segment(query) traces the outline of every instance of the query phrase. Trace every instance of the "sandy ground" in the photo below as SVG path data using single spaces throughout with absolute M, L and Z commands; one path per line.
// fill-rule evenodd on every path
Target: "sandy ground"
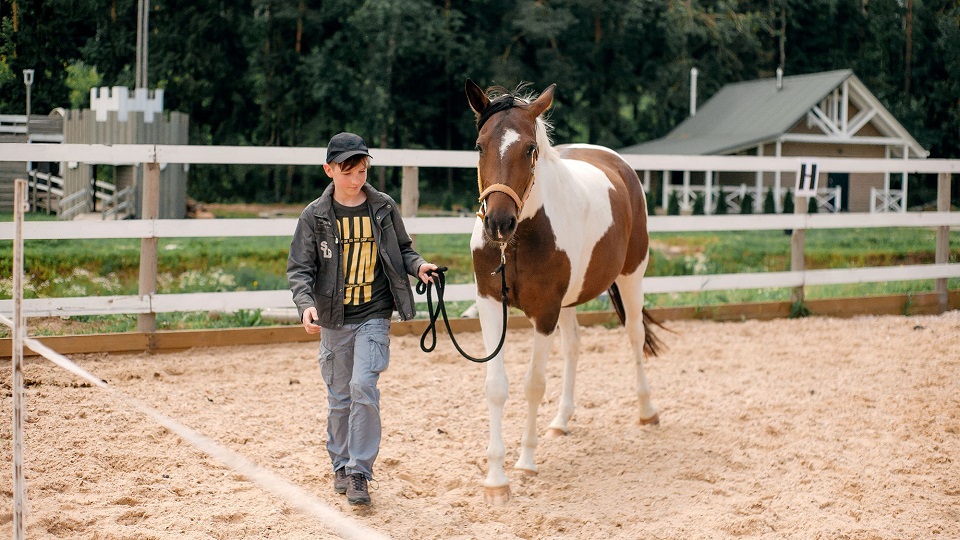
M 334 491 L 325 448 L 325 392 L 316 366 L 316 344 L 197 349 L 171 355 L 79 355 L 78 362 L 124 393 L 145 402 L 272 471 L 355 519 L 395 539 L 711 539 L 715 538 L 812 539 L 960 539 L 960 311 L 938 316 L 787 320 L 736 323 L 672 322 L 676 335 L 662 334 L 670 350 L 649 362 L 647 371 L 661 416 L 660 427 L 638 427 L 633 374 L 622 329 L 584 328 L 576 407 L 570 436 L 540 440 L 538 477 L 526 478 L 511 470 L 513 501 L 508 507 L 487 507 L 481 494 L 488 424 L 483 389 L 484 368 L 460 359 L 447 340 L 430 356 L 421 352 L 415 337 L 392 337 L 392 363 L 381 382 L 385 432 L 371 508 L 357 511 Z M 29 499 L 28 538 L 150 539 L 155 538 L 335 538 L 327 526 L 216 462 L 140 413 L 42 359 L 27 359 L 29 417 L 25 439 Z M 509 465 L 515 461 L 525 407 L 519 386 L 529 353 L 529 333 L 515 330 L 508 337 L 508 371 L 513 384 L 504 423 Z M 562 363 L 556 358 L 549 363 L 546 402 L 540 410 L 541 433 L 555 413 Z M 12 536 L 12 472 L 0 475 L 0 536 Z M 11 424 L 5 420 L 0 428 L 2 463 L 12 463 Z M 9 363 L 3 367 L 3 418 L 12 418 Z M 462 344 L 479 351 L 478 334 L 463 334 Z

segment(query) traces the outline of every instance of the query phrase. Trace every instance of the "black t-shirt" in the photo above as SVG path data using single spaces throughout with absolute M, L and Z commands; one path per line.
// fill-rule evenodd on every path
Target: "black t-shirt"
M 373 318 L 390 318 L 395 308 L 387 277 L 378 258 L 378 247 L 374 239 L 372 223 L 368 201 L 353 207 L 344 206 L 334 201 L 334 208 L 343 248 L 343 267 L 345 280 L 344 297 L 344 324 L 357 324 Z

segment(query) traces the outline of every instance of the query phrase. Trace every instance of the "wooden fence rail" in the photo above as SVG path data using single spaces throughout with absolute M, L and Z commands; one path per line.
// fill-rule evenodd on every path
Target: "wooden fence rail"
M 645 280 L 645 292 L 652 293 L 790 287 L 801 300 L 804 286 L 848 283 L 934 279 L 941 309 L 948 309 L 948 279 L 960 277 L 960 264 L 949 262 L 949 228 L 960 226 L 960 213 L 950 212 L 949 199 L 953 173 L 960 173 L 960 160 L 896 160 L 819 158 L 821 172 L 887 172 L 938 173 L 938 211 L 885 214 L 805 214 L 806 204 L 796 204 L 796 215 L 650 216 L 650 232 L 749 230 L 793 230 L 791 271 L 781 272 L 655 277 Z M 153 220 L 160 163 L 219 163 L 320 165 L 323 160 L 322 148 L 209 147 L 146 145 L 48 145 L 0 144 L 0 161 L 80 161 L 90 163 L 145 163 L 144 219 L 115 222 L 60 223 L 56 222 L 28 222 L 24 228 L 24 239 L 66 239 L 141 238 L 140 287 L 137 295 L 72 298 L 25 299 L 24 314 L 29 317 L 57 315 L 138 314 L 140 332 L 153 332 L 156 312 L 256 309 L 292 306 L 289 290 L 210 293 L 156 294 L 157 242 L 160 238 L 195 237 L 291 237 L 296 219 Z M 805 230 L 862 227 L 925 227 L 937 229 L 935 264 L 845 269 L 807 270 L 802 267 Z M 410 234 L 470 234 L 476 218 L 414 217 L 418 167 L 475 168 L 475 152 L 377 149 L 377 166 L 403 166 L 402 207 Z M 732 156 L 625 156 L 634 168 L 645 170 L 796 172 L 800 158 Z M 475 284 L 450 285 L 446 297 L 450 300 L 473 300 Z M 12 223 L 0 223 L 0 240 L 13 239 Z M 0 312 L 10 312 L 12 299 L 0 301 Z

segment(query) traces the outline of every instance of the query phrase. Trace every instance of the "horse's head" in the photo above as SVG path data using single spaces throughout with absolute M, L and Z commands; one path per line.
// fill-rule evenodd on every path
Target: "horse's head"
M 542 126 L 538 129 L 537 118 L 551 106 L 556 85 L 551 85 L 535 100 L 529 101 L 506 91 L 492 99 L 472 81 L 468 79 L 464 88 L 470 105 L 476 114 L 478 131 L 477 148 L 479 152 L 478 175 L 480 210 L 478 214 L 483 221 L 485 233 L 490 240 L 499 243 L 506 243 L 515 232 L 525 201 L 534 183 L 534 173 L 540 144 L 546 145 L 546 129 Z

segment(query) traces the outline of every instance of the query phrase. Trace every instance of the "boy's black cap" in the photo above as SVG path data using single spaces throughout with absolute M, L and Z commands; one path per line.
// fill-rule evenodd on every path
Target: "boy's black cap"
M 364 155 L 371 157 L 363 139 L 359 136 L 355 134 L 347 132 L 342 132 L 331 138 L 327 146 L 326 163 L 341 163 L 351 157 L 358 155 Z

